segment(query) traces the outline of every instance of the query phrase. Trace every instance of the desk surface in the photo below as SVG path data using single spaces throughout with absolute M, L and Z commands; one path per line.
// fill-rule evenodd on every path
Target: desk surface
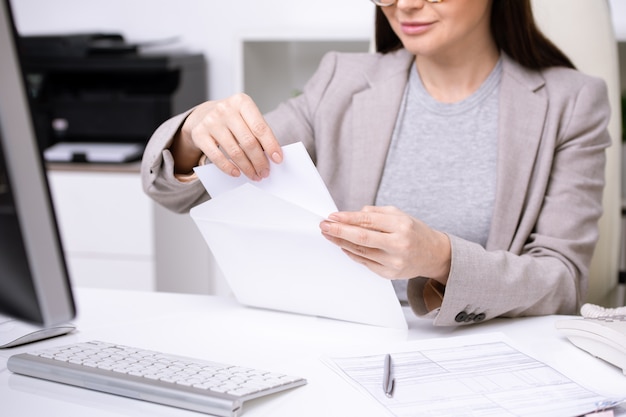
M 554 329 L 554 322 L 560 318 L 552 316 L 517 319 L 498 319 L 477 325 L 455 328 L 435 328 L 430 321 L 409 316 L 409 330 L 397 330 L 242 307 L 235 300 L 209 296 L 109 290 L 79 289 L 76 293 L 79 312 L 77 320 L 78 331 L 69 335 L 19 348 L 0 350 L 0 405 L 3 417 L 44 415 L 51 416 L 198 416 L 196 413 L 11 374 L 6 368 L 6 360 L 10 355 L 35 348 L 95 339 L 119 343 L 177 354 L 278 371 L 307 377 L 308 384 L 290 391 L 245 403 L 243 417 L 317 416 L 388 416 L 384 411 L 342 379 L 319 359 L 324 355 L 348 348 L 370 346 L 374 349 L 414 340 L 501 332 L 513 340 L 518 347 L 590 389 L 608 396 L 623 396 L 626 391 L 626 378 L 619 369 L 590 356 L 572 345 Z M 616 415 L 626 416 L 626 409 Z

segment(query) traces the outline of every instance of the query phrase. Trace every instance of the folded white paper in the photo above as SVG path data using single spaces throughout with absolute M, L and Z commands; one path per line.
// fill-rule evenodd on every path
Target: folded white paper
M 245 305 L 402 329 L 407 327 L 403 312 L 391 283 L 350 259 L 338 248 L 321 235 L 319 224 L 329 213 L 338 210 L 302 143 L 297 143 L 283 147 L 284 159 L 281 164 L 272 164 L 270 177 L 257 183 L 242 177 L 233 178 L 221 172 L 214 165 L 206 165 L 195 169 L 212 199 L 192 209 L 191 215 L 211 250 L 238 301 Z
M 244 184 L 251 184 L 268 193 L 295 204 L 324 217 L 338 209 L 302 143 L 298 143 L 282 147 L 284 160 L 281 164 L 271 164 L 271 175 L 261 181 L 253 181 L 242 175 L 238 177 L 232 177 L 223 173 L 214 165 L 210 164 L 194 168 L 207 191 L 214 198 L 225 192 L 232 190 Z

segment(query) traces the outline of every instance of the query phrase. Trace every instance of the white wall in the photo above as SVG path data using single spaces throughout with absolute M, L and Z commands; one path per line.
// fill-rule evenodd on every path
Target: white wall
M 306 1 L 299 0 L 13 0 L 13 7 L 18 29 L 23 35 L 73 32 L 114 31 L 120 32 L 130 41 L 137 42 L 179 37 L 179 44 L 185 48 L 205 55 L 209 66 L 209 98 L 220 98 L 233 94 L 238 84 L 236 67 L 239 63 L 237 43 L 239 38 L 250 33 L 270 33 L 305 34 L 316 33 L 323 37 L 370 38 L 373 26 L 374 6 L 367 0 Z
M 626 42 L 626 1 L 622 0 L 609 0 L 612 16 L 613 23 L 618 40 L 622 42 Z
M 24 34 L 56 33 L 102 31 L 119 31 L 130 41 L 148 41 L 178 37 L 183 48 L 206 55 L 209 66 L 209 98 L 221 98 L 236 92 L 239 86 L 238 71 L 239 60 L 237 42 L 240 37 L 252 33 L 285 33 L 300 37 L 304 34 L 316 33 L 322 36 L 344 38 L 367 38 L 371 36 L 373 21 L 373 5 L 368 0 L 307 1 L 299 0 L 13 0 L 13 6 L 19 30 Z M 620 40 L 626 41 L 626 0 L 610 0 L 616 33 Z

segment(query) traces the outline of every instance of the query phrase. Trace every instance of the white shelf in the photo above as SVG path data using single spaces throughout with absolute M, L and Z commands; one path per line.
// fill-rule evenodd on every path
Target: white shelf
M 351 52 L 368 52 L 370 47 L 370 40 L 352 36 L 338 37 L 323 34 L 314 36 L 260 35 L 242 37 L 239 42 L 239 73 L 237 91 L 242 91 L 251 96 L 263 113 L 273 109 L 281 102 L 299 93 L 308 79 L 312 76 L 324 54 L 330 51 Z

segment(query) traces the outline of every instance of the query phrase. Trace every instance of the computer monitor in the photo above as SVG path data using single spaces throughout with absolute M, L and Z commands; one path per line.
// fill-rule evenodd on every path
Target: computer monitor
M 17 48 L 17 32 L 8 0 L 0 0 L 0 128 L 0 315 L 0 347 L 9 347 L 69 332 L 74 327 L 64 324 L 75 317 L 75 308 L 69 279 L 49 190 L 43 159 L 36 139 Z

